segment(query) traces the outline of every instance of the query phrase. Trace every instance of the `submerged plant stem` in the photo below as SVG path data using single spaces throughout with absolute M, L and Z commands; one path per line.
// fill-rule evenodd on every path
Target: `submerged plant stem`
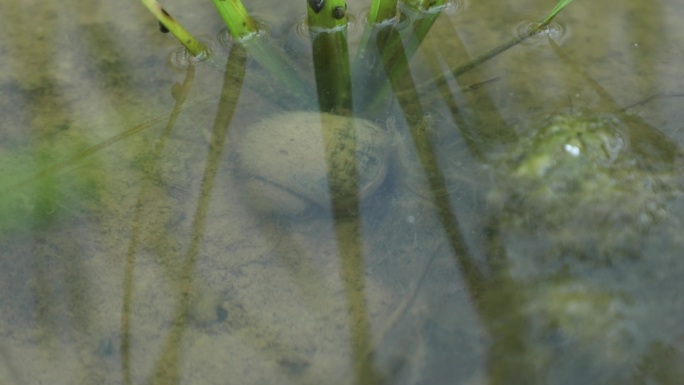
M 244 53 L 232 53 L 226 65 L 224 72 L 224 81 L 214 124 L 211 143 L 201 182 L 199 195 L 193 220 L 188 247 L 183 259 L 183 263 L 176 279 L 178 283 L 177 294 L 171 327 L 164 339 L 162 349 L 156 363 L 150 385 L 180 384 L 183 340 L 188 330 L 188 316 L 195 287 L 196 269 L 199 252 L 205 230 L 206 222 L 213 189 L 224 145 L 233 115 L 236 109 L 245 74 L 246 62 Z
M 127 247 L 124 277 L 121 316 L 121 342 L 120 347 L 122 360 L 121 361 L 124 384 L 132 384 L 132 356 L 131 352 L 132 334 L 132 312 L 134 277 L 137 255 L 141 234 L 144 201 L 144 197 L 150 193 L 148 184 L 143 184 L 138 193 L 132 223 L 131 237 Z M 194 66 L 190 64 L 187 68 L 184 83 L 175 85 L 173 93 L 176 103 L 158 143 L 153 152 L 154 168 L 157 169 L 160 156 L 182 109 L 193 83 L 195 72 Z
M 269 82 L 271 82 L 270 76 L 274 77 L 292 97 L 292 100 L 301 100 L 310 101 L 311 87 L 305 82 L 288 59 L 284 52 L 269 39 L 261 34 L 258 23 L 250 16 L 240 0 L 231 0 L 227 1 L 213 0 L 215 6 L 228 28 L 228 32 L 233 41 L 241 46 L 262 67 L 269 73 Z M 208 60 L 213 64 L 217 64 L 215 60 Z M 157 2 L 154 0 L 141 0 L 151 2 Z
M 322 32 L 313 37 L 313 51 L 316 86 L 320 110 L 324 112 L 330 112 L 338 114 L 344 114 L 352 111 L 352 90 L 351 75 L 345 31 L 336 31 L 332 32 Z
M 426 5 L 415 4 L 416 8 L 405 4 L 403 10 L 406 16 L 411 22 L 411 27 L 401 30 L 397 29 L 398 20 L 374 25 L 369 18 L 361 45 L 356 55 L 354 63 L 354 71 L 355 80 L 365 85 L 367 89 L 375 90 L 371 95 L 359 94 L 360 104 L 363 108 L 362 115 L 373 115 L 382 105 L 386 104 L 391 96 L 388 78 L 404 76 L 408 69 L 408 63 L 420 46 L 435 21 L 439 16 L 445 4 L 445 0 L 434 0 L 427 9 L 417 8 Z M 408 60 L 403 60 L 404 56 Z
M 223 1 L 219 0 L 212 0 L 228 28 L 228 31 L 235 42 L 240 43 L 254 59 L 280 82 L 291 95 L 298 99 L 304 100 L 308 99 L 309 89 L 281 49 L 275 46 L 271 40 L 259 33 L 259 25 L 249 14 L 240 0 Z
M 319 3 L 308 1 L 308 21 L 311 37 L 316 84 L 320 111 L 331 112 L 339 114 L 344 114 L 352 112 L 352 91 L 351 72 L 348 51 L 346 25 L 347 27 L 346 6 L 344 0 L 327 0 L 318 8 Z

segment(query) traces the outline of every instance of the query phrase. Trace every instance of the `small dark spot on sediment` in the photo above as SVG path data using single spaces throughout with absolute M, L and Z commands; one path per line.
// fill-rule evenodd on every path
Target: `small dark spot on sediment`
M 296 374 L 303 374 L 306 369 L 310 366 L 309 362 L 299 358 L 295 357 L 288 357 L 286 358 L 281 358 L 278 362 L 281 366 Z
M 217 319 L 218 322 L 222 322 L 226 321 L 228 316 L 228 312 L 223 306 L 219 305 L 215 308 Z

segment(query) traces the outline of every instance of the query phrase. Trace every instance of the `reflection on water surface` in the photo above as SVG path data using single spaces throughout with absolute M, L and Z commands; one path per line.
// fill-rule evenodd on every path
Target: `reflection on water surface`
M 305 10 L 281 2 L 258 1 L 247 5 L 271 29 L 271 39 L 288 53 L 296 70 L 311 85 L 312 97 L 293 96 L 238 45 L 220 44 L 221 20 L 210 5 L 164 3 L 176 17 L 215 48 L 212 62 L 183 67 L 168 60 L 179 47 L 171 37 L 161 34 L 143 7 L 118 7 L 108 4 L 24 2 L 2 7 L 0 51 L 7 60 L 0 61 L 0 381 L 9 384 L 226 384 L 534 384 L 680 384 L 684 379 L 684 313 L 681 308 L 682 244 L 682 55 L 682 8 L 673 0 L 650 5 L 628 0 L 617 8 L 576 2 L 560 14 L 552 33 L 517 46 L 439 87 L 425 82 L 485 52 L 546 11 L 547 4 L 529 1 L 493 5 L 466 1 L 441 14 L 410 62 L 410 72 L 388 86 L 384 78 L 354 84 L 354 96 L 369 103 L 357 106 L 356 126 L 372 127 L 363 159 L 354 163 L 354 134 L 327 135 L 325 129 L 265 133 L 265 138 L 244 144 L 244 130 L 265 118 L 315 116 L 315 86 L 309 44 L 299 31 Z M 369 5 L 355 0 L 347 8 L 356 21 L 349 37 L 352 55 L 362 39 L 362 21 Z M 331 148 L 300 160 L 300 135 Z M 359 186 L 373 186 L 367 194 L 329 194 L 325 186 Z M 396 95 L 392 103 L 372 103 L 374 86 Z M 254 197 L 276 203 L 276 214 L 255 208 Z M 280 167 L 295 158 L 297 167 Z M 292 134 L 292 142 L 275 140 Z

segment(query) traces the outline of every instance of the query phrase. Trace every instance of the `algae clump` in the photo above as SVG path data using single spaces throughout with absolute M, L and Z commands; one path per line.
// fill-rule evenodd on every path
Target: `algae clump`
M 86 204 L 98 196 L 104 179 L 98 159 L 87 152 L 89 144 L 84 135 L 69 131 L 64 131 L 39 141 L 12 149 L 0 150 L 0 234 L 14 230 L 40 228 L 48 225 L 61 216 L 73 215 L 85 208 Z

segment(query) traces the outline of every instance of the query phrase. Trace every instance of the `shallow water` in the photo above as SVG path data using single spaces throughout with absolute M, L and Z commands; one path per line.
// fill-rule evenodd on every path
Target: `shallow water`
M 259 195 L 244 186 L 264 176 L 247 174 L 238 157 L 242 131 L 263 117 L 310 107 L 307 101 L 293 98 L 253 60 L 219 41 L 223 23 L 209 4 L 163 3 L 176 18 L 214 47 L 213 63 L 177 64 L 179 44 L 161 32 L 142 5 L 19 2 L 0 6 L 0 158 L 0 381 L 5 384 L 509 384 L 678 384 L 684 381 L 684 312 L 680 305 L 684 270 L 682 232 L 683 63 L 684 7 L 674 0 L 647 4 L 632 0 L 613 6 L 577 1 L 560 14 L 549 35 L 533 37 L 440 88 L 423 84 L 512 37 L 523 26 L 544 15 L 549 5 L 527 0 L 496 5 L 469 0 L 452 6 L 439 17 L 409 64 L 420 98 L 362 113 L 391 134 L 386 180 L 358 206 L 332 213 L 335 203 L 307 206 L 281 190 L 267 192 L 288 215 L 264 213 Z M 249 10 L 269 27 L 272 40 L 288 52 L 295 67 L 310 82 L 313 78 L 307 36 L 296 33 L 305 11 L 284 2 L 250 1 Z M 621 123 L 602 137 L 575 125 L 554 136 L 544 127 L 558 115 L 591 119 L 599 115 Z M 348 35 L 352 53 L 360 43 L 366 5 L 359 1 L 348 3 L 356 23 Z M 299 170 L 278 169 L 275 174 L 296 179 Z

